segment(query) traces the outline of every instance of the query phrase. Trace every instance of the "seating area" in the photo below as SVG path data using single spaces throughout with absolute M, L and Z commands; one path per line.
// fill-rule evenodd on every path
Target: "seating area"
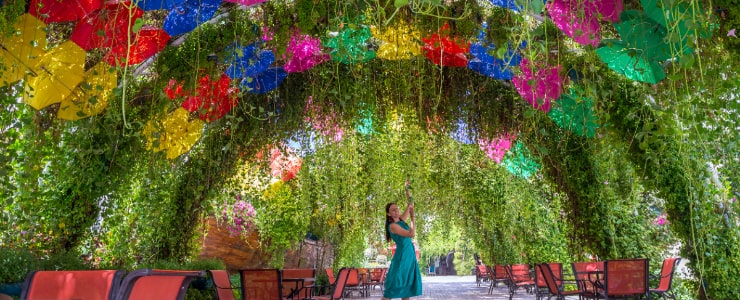
M 568 298 L 589 299 L 640 299 L 649 298 L 675 299 L 671 289 L 671 284 L 679 258 L 666 258 L 663 262 L 659 275 L 650 275 L 649 266 L 649 260 L 645 258 L 617 259 L 593 262 L 575 262 L 571 264 L 571 273 L 566 274 L 561 263 L 547 263 L 535 264 L 532 269 L 528 264 L 499 265 L 477 268 L 476 275 L 476 283 L 480 286 L 481 281 L 480 276 L 485 270 L 489 283 L 488 295 L 492 294 L 499 282 L 503 282 L 509 294 L 509 299 L 513 299 L 515 294 L 534 294 L 536 299 L 564 299 Z M 651 288 L 650 283 L 651 277 L 654 282 L 658 282 L 657 286 Z

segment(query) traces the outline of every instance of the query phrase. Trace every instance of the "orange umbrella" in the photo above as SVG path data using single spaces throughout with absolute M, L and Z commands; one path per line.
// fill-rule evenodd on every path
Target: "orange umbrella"
M 75 88 L 70 96 L 63 100 L 57 114 L 58 118 L 72 121 L 98 114 L 104 110 L 108 105 L 108 100 L 113 90 L 117 85 L 117 75 L 108 64 L 101 62 L 85 73 L 85 80 Z
M 67 41 L 53 49 L 40 58 L 33 67 L 34 75 L 29 77 L 24 94 L 24 101 L 36 109 L 39 110 L 49 105 L 60 102 L 72 93 L 72 91 L 79 83 L 83 81 L 84 73 L 84 65 L 86 52 L 72 41 Z
M 12 35 L 0 41 L 1 50 L 0 51 L 0 85 L 11 84 L 23 78 L 27 71 L 31 71 L 31 66 L 35 65 L 40 56 L 44 53 L 47 44 L 46 37 L 46 25 L 35 17 L 29 14 L 22 14 L 16 21 Z

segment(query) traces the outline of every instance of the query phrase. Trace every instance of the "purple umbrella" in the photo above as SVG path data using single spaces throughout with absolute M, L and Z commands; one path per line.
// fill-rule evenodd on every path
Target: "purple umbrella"
M 579 44 L 597 46 L 600 39 L 600 20 L 606 20 L 611 22 L 615 22 L 619 20 L 619 16 L 623 9 L 623 4 L 622 0 L 550 0 L 546 6 L 550 16 L 556 26 L 573 39 Z
M 287 45 L 286 52 L 289 58 L 284 67 L 285 71 L 289 73 L 298 72 L 303 72 L 312 68 L 330 59 L 330 55 L 322 53 L 321 46 L 321 42 L 319 38 L 315 38 L 308 35 L 295 34 Z
M 540 110 L 546 113 L 550 111 L 551 106 L 551 102 L 557 100 L 562 92 L 563 80 L 560 75 L 561 66 L 553 67 L 546 67 L 533 72 L 529 61 L 524 57 L 521 64 L 522 75 L 517 76 L 512 80 L 517 90 L 522 97 L 535 108 Z

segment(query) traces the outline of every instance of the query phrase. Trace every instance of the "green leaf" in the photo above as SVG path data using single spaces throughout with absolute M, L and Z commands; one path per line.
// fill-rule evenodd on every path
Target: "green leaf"
M 409 0 L 395 0 L 394 2 L 394 6 L 397 8 L 399 8 L 409 4 Z
M 134 33 L 138 33 L 144 25 L 144 22 L 142 18 L 138 18 L 140 19 L 136 19 L 136 20 L 132 29 L 132 30 Z

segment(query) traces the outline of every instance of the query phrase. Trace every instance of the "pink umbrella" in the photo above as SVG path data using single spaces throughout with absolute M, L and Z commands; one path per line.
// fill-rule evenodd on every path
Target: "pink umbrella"
M 288 59 L 284 67 L 284 70 L 289 73 L 298 72 L 303 72 L 312 68 L 330 59 L 329 54 L 322 53 L 321 46 L 321 42 L 319 38 L 315 38 L 308 35 L 295 34 L 291 39 L 287 46 L 286 51 Z
M 516 138 L 516 136 L 508 133 L 505 133 L 496 138 L 492 139 L 478 139 L 479 146 L 482 151 L 486 152 L 486 155 L 497 163 L 501 162 L 505 154 L 511 149 L 512 143 Z
M 615 22 L 619 20 L 619 16 L 623 8 L 623 4 L 622 0 L 550 0 L 547 5 L 547 10 L 555 25 L 579 44 L 597 46 L 600 39 L 600 20 L 606 20 L 611 22 Z
M 563 80 L 559 74 L 561 66 L 551 67 L 546 67 L 533 72 L 529 60 L 524 57 L 521 64 L 522 75 L 518 75 L 512 80 L 517 90 L 522 97 L 535 108 L 547 113 L 551 107 L 551 102 L 557 100 L 562 92 Z

